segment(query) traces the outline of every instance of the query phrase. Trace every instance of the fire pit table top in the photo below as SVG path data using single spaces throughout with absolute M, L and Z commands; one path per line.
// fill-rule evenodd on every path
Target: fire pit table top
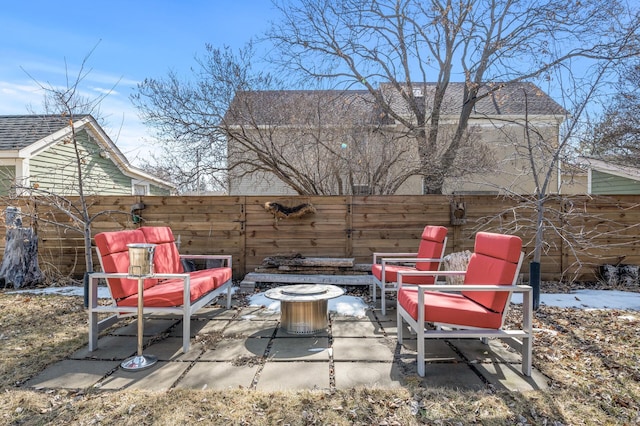
M 344 294 L 344 290 L 341 288 L 333 285 L 317 284 L 301 284 L 295 285 L 282 286 L 270 289 L 265 292 L 265 296 L 270 299 L 288 302 L 290 301 L 301 302 L 310 302 L 330 299 L 338 297 Z

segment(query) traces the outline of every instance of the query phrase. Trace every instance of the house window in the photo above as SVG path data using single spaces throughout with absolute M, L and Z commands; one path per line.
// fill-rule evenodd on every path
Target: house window
M 133 195 L 149 195 L 149 185 L 145 184 L 134 184 L 133 187 Z
M 15 195 L 15 186 L 14 188 L 16 173 L 15 166 L 0 166 L 0 196 Z
M 360 196 L 372 195 L 371 194 L 371 193 L 369 185 L 353 185 L 352 189 L 353 195 Z

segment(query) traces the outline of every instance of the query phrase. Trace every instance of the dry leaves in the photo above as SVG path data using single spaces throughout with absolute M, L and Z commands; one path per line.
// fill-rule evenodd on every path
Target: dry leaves
M 167 392 L 105 392 L 93 389 L 77 393 L 60 390 L 38 392 L 15 387 L 48 365 L 65 357 L 87 343 L 86 317 L 81 298 L 62 296 L 20 296 L 0 293 L 0 382 L 4 397 L 0 399 L 0 424 L 41 424 L 60 423 L 83 424 L 186 424 L 196 422 L 215 424 L 323 424 L 350 425 L 475 424 L 639 424 L 640 417 L 640 313 L 632 311 L 571 309 L 542 306 L 535 314 L 534 366 L 549 378 L 549 390 L 520 393 L 494 390 L 464 391 L 453 389 L 421 387 L 421 382 L 408 377 L 401 389 L 355 389 L 332 392 L 312 391 L 269 393 L 239 389 L 223 391 L 172 390 Z M 198 336 L 202 344 L 215 344 L 217 338 L 215 334 Z M 519 318 L 517 308 L 509 315 L 509 322 Z M 238 362 L 253 361 L 240 358 Z

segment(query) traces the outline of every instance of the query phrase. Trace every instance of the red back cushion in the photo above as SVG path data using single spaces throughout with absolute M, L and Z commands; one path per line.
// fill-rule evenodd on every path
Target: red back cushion
M 138 229 L 144 234 L 145 242 L 157 245 L 154 252 L 154 271 L 159 274 L 166 273 L 182 273 L 184 272 L 179 253 L 175 244 L 175 240 L 172 231 L 170 227 L 142 227 Z
M 418 258 L 441 258 L 443 252 L 443 248 L 448 231 L 446 227 L 438 226 L 426 226 L 423 231 L 420 245 L 418 251 Z M 428 271 L 433 271 L 437 270 L 439 266 L 439 262 L 419 262 L 415 264 L 417 270 Z
M 522 241 L 518 236 L 480 232 L 476 234 L 474 252 L 470 259 L 465 277 L 464 284 L 512 285 L 517 269 L 522 247 Z M 495 312 L 503 313 L 508 296 L 506 292 L 482 292 L 464 291 L 462 295 Z
M 128 273 L 129 263 L 129 256 L 127 244 L 134 243 L 145 243 L 144 234 L 138 230 L 122 230 L 124 231 L 106 232 L 95 235 L 94 240 L 101 256 L 101 262 L 104 272 L 111 273 Z M 138 279 L 109 279 L 108 282 L 112 297 L 117 300 L 136 294 L 138 289 Z M 144 285 L 146 289 L 156 284 L 156 280 L 145 280 Z

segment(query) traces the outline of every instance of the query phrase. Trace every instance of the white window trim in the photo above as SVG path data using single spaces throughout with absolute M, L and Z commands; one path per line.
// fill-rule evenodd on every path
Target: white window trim
M 132 180 L 132 182 L 131 191 L 132 195 L 150 195 L 150 186 L 148 182 L 139 180 Z M 136 194 L 136 187 L 144 187 L 145 189 L 145 194 Z

